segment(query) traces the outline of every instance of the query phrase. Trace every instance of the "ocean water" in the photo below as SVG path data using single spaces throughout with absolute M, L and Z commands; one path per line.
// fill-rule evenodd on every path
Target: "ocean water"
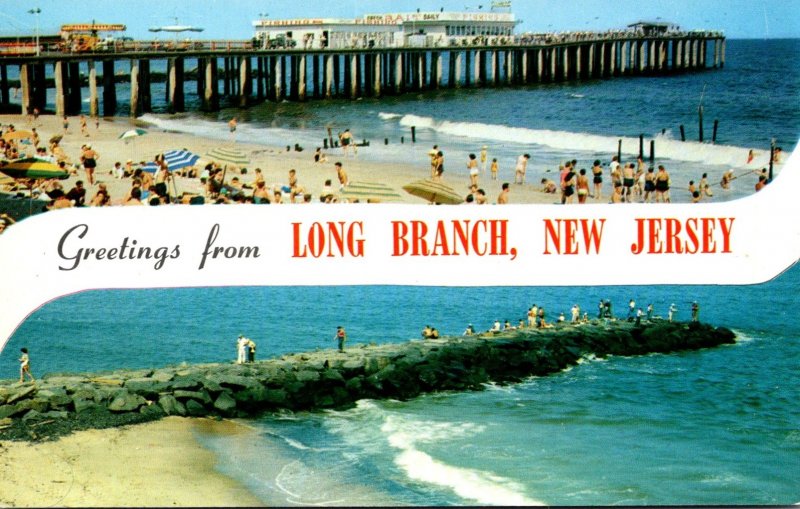
M 691 300 L 701 302 L 701 320 L 732 328 L 740 335 L 736 345 L 694 352 L 626 358 L 590 359 L 565 372 L 508 386 L 488 386 L 481 392 L 432 394 L 409 401 L 362 401 L 350 410 L 264 416 L 248 422 L 256 437 L 200 437 L 218 455 L 220 470 L 242 481 L 267 503 L 275 505 L 432 505 L 551 504 L 555 505 L 794 504 L 800 502 L 800 383 L 799 267 L 795 266 L 771 282 L 752 286 L 667 286 L 458 288 L 377 286 L 108 290 L 73 294 L 45 305 L 23 322 L 0 355 L 0 378 L 16 377 L 19 347 L 30 348 L 34 374 L 233 360 L 237 335 L 244 332 L 258 343 L 259 358 L 334 346 L 334 327 L 345 324 L 353 343 L 407 341 L 429 323 L 447 334 L 460 334 L 469 322 L 486 330 L 495 319 L 517 321 L 533 303 L 544 306 L 552 317 L 576 304 L 592 315 L 599 299 L 611 299 L 618 315 L 631 297 L 664 315 L 671 302 L 678 306 L 678 319 L 688 319 Z M 529 170 L 537 177 L 565 158 L 608 160 L 621 136 L 624 150 L 640 134 L 655 136 L 658 156 L 681 179 L 731 168 L 748 172 L 744 160 L 750 147 L 760 151 L 759 166 L 772 137 L 789 152 L 800 136 L 800 71 L 794 63 L 800 52 L 800 40 L 783 41 L 729 41 L 725 69 L 667 78 L 631 78 L 514 89 L 449 91 L 375 100 L 269 104 L 211 115 L 147 115 L 144 120 L 169 128 L 225 138 L 225 122 L 234 114 L 243 118 L 238 136 L 269 145 L 319 145 L 329 124 L 335 132 L 350 126 L 358 139 L 368 135 L 374 144 L 358 157 L 391 160 L 419 158 L 421 176 L 428 170 L 425 153 L 434 142 L 444 147 L 454 174 L 467 153 L 489 144 L 491 157 L 501 158 L 501 179 L 518 153 L 529 151 L 534 156 Z M 720 119 L 719 144 L 674 141 L 681 123 L 693 139 L 702 88 L 708 138 L 711 119 Z M 751 192 L 750 183 L 734 188 L 731 198 Z M 417 144 L 410 144 L 410 125 L 417 125 Z
M 113 290 L 80 293 L 57 300 L 36 311 L 16 332 L 0 356 L 0 377 L 16 377 L 16 354 L 23 345 L 31 350 L 34 374 L 233 360 L 236 336 L 242 332 L 256 340 L 260 359 L 287 353 L 333 347 L 335 325 L 346 325 L 353 344 L 403 341 L 416 337 L 426 323 L 455 336 L 469 323 L 486 330 L 494 319 L 517 320 L 533 302 L 557 315 L 576 303 L 591 314 L 600 298 L 611 299 L 618 315 L 631 297 L 641 305 L 652 303 L 660 316 L 675 302 L 679 319 L 688 320 L 691 299 L 700 302 L 702 321 L 734 328 L 740 338 L 735 345 L 694 352 L 626 358 L 590 359 L 565 372 L 504 387 L 488 386 L 481 392 L 432 394 L 409 401 L 362 401 L 350 410 L 268 415 L 247 423 L 257 431 L 255 437 L 201 437 L 204 444 L 219 455 L 219 470 L 242 481 L 267 503 L 312 505 L 549 504 L 561 505 L 786 504 L 800 502 L 800 419 L 796 406 L 800 393 L 796 372 L 800 362 L 800 327 L 796 321 L 800 267 L 795 266 L 773 281 L 755 286 L 681 286 L 456 288 L 379 286 Z

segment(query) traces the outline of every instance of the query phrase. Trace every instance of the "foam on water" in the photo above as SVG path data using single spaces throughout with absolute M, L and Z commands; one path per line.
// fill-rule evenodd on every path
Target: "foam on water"
M 612 153 L 622 139 L 622 153 L 628 156 L 636 156 L 639 152 L 639 138 L 607 136 L 585 133 L 540 129 L 533 129 L 496 124 L 490 124 L 474 122 L 455 122 L 410 114 L 402 116 L 399 121 L 400 126 L 409 127 L 414 126 L 418 129 L 429 129 L 438 133 L 457 137 L 515 143 L 522 145 L 531 145 L 568 152 Z M 769 163 L 769 153 L 764 151 L 757 152 L 753 161 L 747 165 L 749 148 L 676 140 L 668 134 L 660 135 L 644 138 L 645 152 L 649 150 L 651 140 L 655 141 L 655 146 L 658 157 L 681 161 L 739 168 L 757 168 Z
M 484 471 L 450 465 L 433 457 L 417 448 L 417 444 L 442 441 L 477 434 L 484 430 L 484 426 L 467 423 L 448 423 L 412 420 L 388 415 L 380 430 L 387 435 L 389 444 L 400 452 L 394 459 L 395 464 L 403 470 L 410 479 L 450 489 L 461 498 L 482 504 L 503 505 L 545 505 L 540 501 L 525 496 L 523 485 L 512 480 Z

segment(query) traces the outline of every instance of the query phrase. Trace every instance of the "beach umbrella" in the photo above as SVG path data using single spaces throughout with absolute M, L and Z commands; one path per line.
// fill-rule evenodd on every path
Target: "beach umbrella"
M 138 129 L 134 129 L 128 130 L 122 133 L 118 138 L 119 139 L 127 140 L 147 134 L 147 130 L 136 128 Z
M 399 201 L 401 197 L 394 189 L 384 184 L 375 182 L 351 182 L 339 193 L 341 197 L 351 200 L 357 199 L 362 200 L 393 201 Z
M 238 149 L 229 147 L 217 147 L 207 152 L 206 156 L 212 160 L 219 163 L 227 163 L 239 166 L 243 166 L 249 164 L 249 159 L 246 153 Z
M 16 140 L 32 139 L 34 134 L 30 131 L 24 130 L 16 130 L 14 131 L 7 132 L 3 134 L 3 139 L 7 141 Z
M 13 178 L 29 178 L 33 179 L 40 178 L 51 178 L 66 179 L 69 175 L 68 171 L 63 170 L 53 163 L 34 158 L 25 158 L 11 161 L 0 161 L 0 172 L 1 172 Z
M 465 199 L 450 187 L 440 182 L 436 182 L 430 179 L 424 179 L 403 186 L 403 190 L 414 196 L 422 198 L 432 203 L 439 204 L 450 204 L 454 205 L 463 203 Z
M 185 150 L 172 150 L 164 152 L 164 159 L 168 167 L 169 171 L 175 171 L 187 167 L 194 166 L 200 158 L 200 156 L 189 151 Z M 155 173 L 160 167 L 154 162 L 150 162 L 141 168 L 144 171 Z

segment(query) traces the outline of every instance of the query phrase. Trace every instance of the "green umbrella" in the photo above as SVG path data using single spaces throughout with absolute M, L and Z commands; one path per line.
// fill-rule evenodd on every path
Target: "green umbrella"
M 458 194 L 450 187 L 440 182 L 436 182 L 430 179 L 419 180 L 403 186 L 403 189 L 410 194 L 424 199 L 432 203 L 439 204 L 460 204 L 464 202 L 464 198 Z
M 362 200 L 387 201 L 399 201 L 402 197 L 394 191 L 391 187 L 380 183 L 370 182 L 350 182 L 340 193 L 341 197 L 351 200 L 357 199 Z
M 220 163 L 227 163 L 238 166 L 243 166 L 249 164 L 249 159 L 246 153 L 238 149 L 226 147 L 217 147 L 207 152 L 206 156 L 213 161 Z
M 53 178 L 64 179 L 68 178 L 69 173 L 56 165 L 47 161 L 34 158 L 25 158 L 11 161 L 0 161 L 0 172 L 1 172 L 13 178 L 30 178 L 34 179 L 41 178 Z

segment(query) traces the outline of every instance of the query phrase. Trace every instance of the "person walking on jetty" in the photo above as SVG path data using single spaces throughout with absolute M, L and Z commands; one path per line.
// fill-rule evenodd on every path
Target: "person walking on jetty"
M 347 339 L 347 334 L 343 326 L 337 326 L 337 330 L 334 338 L 338 343 L 338 350 L 342 353 L 344 350 L 344 345 Z
M 30 370 L 30 363 L 28 349 L 24 346 L 21 350 L 22 354 L 19 359 L 20 363 L 20 383 L 24 383 L 24 375 L 27 374 L 31 381 L 36 381 Z

